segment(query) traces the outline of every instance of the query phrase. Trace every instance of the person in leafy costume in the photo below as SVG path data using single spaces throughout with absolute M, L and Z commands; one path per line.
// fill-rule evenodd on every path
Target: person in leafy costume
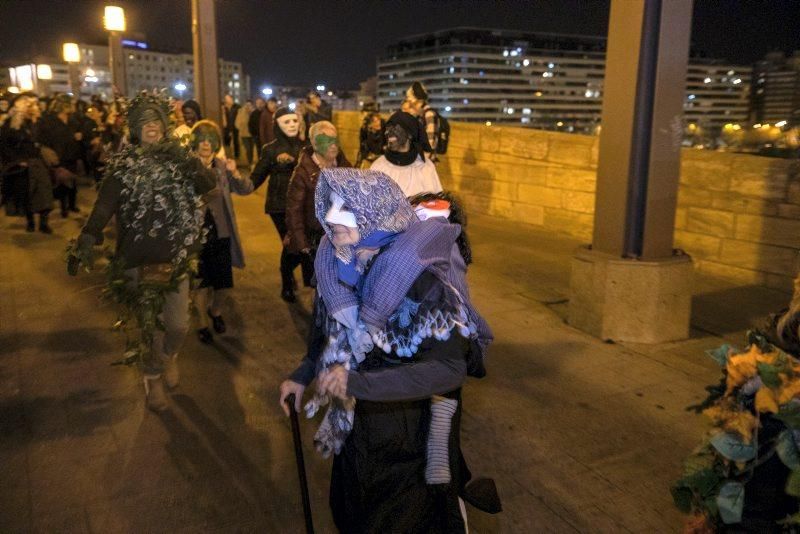
M 188 331 L 189 315 L 189 279 L 196 267 L 196 255 L 203 242 L 204 195 L 216 188 L 216 176 L 174 138 L 168 134 L 168 102 L 164 95 L 141 94 L 133 100 L 127 111 L 130 143 L 114 154 L 108 163 L 93 210 L 79 236 L 68 248 L 68 272 L 74 276 L 81 264 L 88 270 L 91 266 L 92 247 L 103 243 L 103 230 L 113 215 L 117 222 L 116 252 L 108 267 L 109 283 L 106 293 L 123 306 L 120 323 L 132 328 L 135 320 L 139 335 L 128 343 L 125 363 L 139 363 L 142 367 L 148 409 L 160 411 L 168 407 L 164 385 L 175 387 L 178 383 L 177 353 Z

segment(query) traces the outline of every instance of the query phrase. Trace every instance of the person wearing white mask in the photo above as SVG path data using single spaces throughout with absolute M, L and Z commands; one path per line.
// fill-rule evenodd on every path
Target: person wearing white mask
M 299 138 L 300 124 L 298 115 L 288 107 L 283 107 L 276 110 L 274 117 L 275 139 L 264 146 L 257 164 L 250 177 L 257 190 L 265 181 L 269 180 L 266 198 L 265 211 L 271 218 L 278 232 L 283 244 L 280 263 L 280 270 L 282 282 L 281 297 L 286 302 L 295 302 L 293 270 L 303 261 L 301 255 L 287 251 L 286 205 L 289 183 L 301 151 L 308 143 Z

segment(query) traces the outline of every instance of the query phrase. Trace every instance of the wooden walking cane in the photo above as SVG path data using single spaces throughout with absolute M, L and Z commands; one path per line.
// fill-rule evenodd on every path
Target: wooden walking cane
M 295 407 L 296 394 L 289 394 L 285 401 L 289 406 L 296 460 L 300 485 L 301 489 L 301 494 L 306 526 L 306 533 L 313 534 L 314 532 L 310 501 L 302 447 L 298 416 Z

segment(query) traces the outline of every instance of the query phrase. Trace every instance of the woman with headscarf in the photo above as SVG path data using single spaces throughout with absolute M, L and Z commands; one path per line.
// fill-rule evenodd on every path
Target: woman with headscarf
M 204 226 L 206 230 L 206 239 L 199 257 L 199 287 L 195 293 L 194 301 L 199 313 L 199 322 L 201 327 L 198 331 L 198 336 L 202 343 L 210 343 L 213 338 L 208 322 L 210 317 L 215 332 L 219 334 L 225 333 L 226 325 L 221 314 L 221 305 L 226 291 L 233 287 L 233 276 L 232 267 L 244 268 L 244 256 L 238 231 L 231 192 L 241 195 L 248 195 L 254 190 L 251 179 L 240 176 L 235 160 L 215 158 L 222 144 L 222 136 L 217 124 L 209 120 L 203 120 L 194 124 L 191 133 L 191 147 L 205 167 L 214 172 L 217 180 L 216 194 L 210 195 L 204 217 Z
M 287 302 L 295 302 L 294 286 L 295 284 L 293 272 L 296 267 L 302 264 L 302 257 L 300 253 L 293 253 L 288 250 L 286 215 L 289 183 L 302 149 L 308 144 L 300 139 L 300 120 L 298 114 L 286 106 L 276 110 L 274 115 L 275 139 L 263 146 L 259 160 L 251 174 L 251 178 L 256 189 L 269 179 L 265 205 L 265 212 L 271 217 L 282 242 L 282 250 L 280 260 L 280 271 L 282 283 L 280 297 Z
M 326 403 L 330 405 L 314 441 L 324 456 L 334 453 L 330 501 L 336 526 L 343 532 L 464 532 L 466 525 L 459 497 L 467 478 L 459 452 L 460 388 L 467 374 L 483 377 L 483 355 L 492 338 L 489 328 L 471 304 L 465 278 L 465 265 L 456 243 L 461 228 L 438 216 L 420 222 L 397 184 L 380 172 L 345 169 L 324 169 L 316 191 L 316 214 L 325 231 L 315 262 L 318 285 L 316 316 L 307 356 L 281 388 L 281 402 L 294 393 L 298 409 L 304 389 L 317 375 L 317 393 L 305 407 L 309 417 Z
M 409 197 L 420 193 L 429 192 L 436 193 L 441 191 L 442 187 L 434 163 L 424 155 L 422 141 L 422 135 L 418 119 L 411 114 L 401 111 L 393 114 L 386 122 L 385 131 L 386 148 L 383 154 L 375 160 L 370 169 L 384 173 L 394 180 L 400 187 L 404 194 Z

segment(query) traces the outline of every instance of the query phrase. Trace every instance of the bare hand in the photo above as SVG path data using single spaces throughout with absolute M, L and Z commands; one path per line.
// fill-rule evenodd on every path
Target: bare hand
M 81 132 L 76 132 L 74 135 L 74 139 L 77 141 L 83 140 L 82 139 L 83 136 Z
M 301 250 L 301 253 L 305 254 L 309 254 L 311 253 L 311 249 L 307 247 Z
M 279 163 L 290 163 L 294 161 L 294 159 L 290 154 L 286 153 L 281 153 L 276 158 Z
M 342 365 L 336 365 L 331 368 L 318 379 L 318 388 L 322 394 L 326 393 L 343 400 L 347 399 L 347 390 L 348 372 Z
M 282 245 L 285 247 L 288 247 L 290 243 L 290 237 L 288 233 L 283 239 L 282 241 Z
M 226 159 L 225 164 L 227 171 L 228 171 L 232 173 L 236 173 L 237 169 L 237 165 L 235 160 L 233 159 Z
M 290 415 L 290 411 L 286 401 L 287 397 L 291 394 L 295 394 L 295 410 L 299 412 L 301 408 L 302 399 L 305 388 L 305 386 L 291 380 L 284 380 L 280 386 L 280 405 L 287 417 Z

